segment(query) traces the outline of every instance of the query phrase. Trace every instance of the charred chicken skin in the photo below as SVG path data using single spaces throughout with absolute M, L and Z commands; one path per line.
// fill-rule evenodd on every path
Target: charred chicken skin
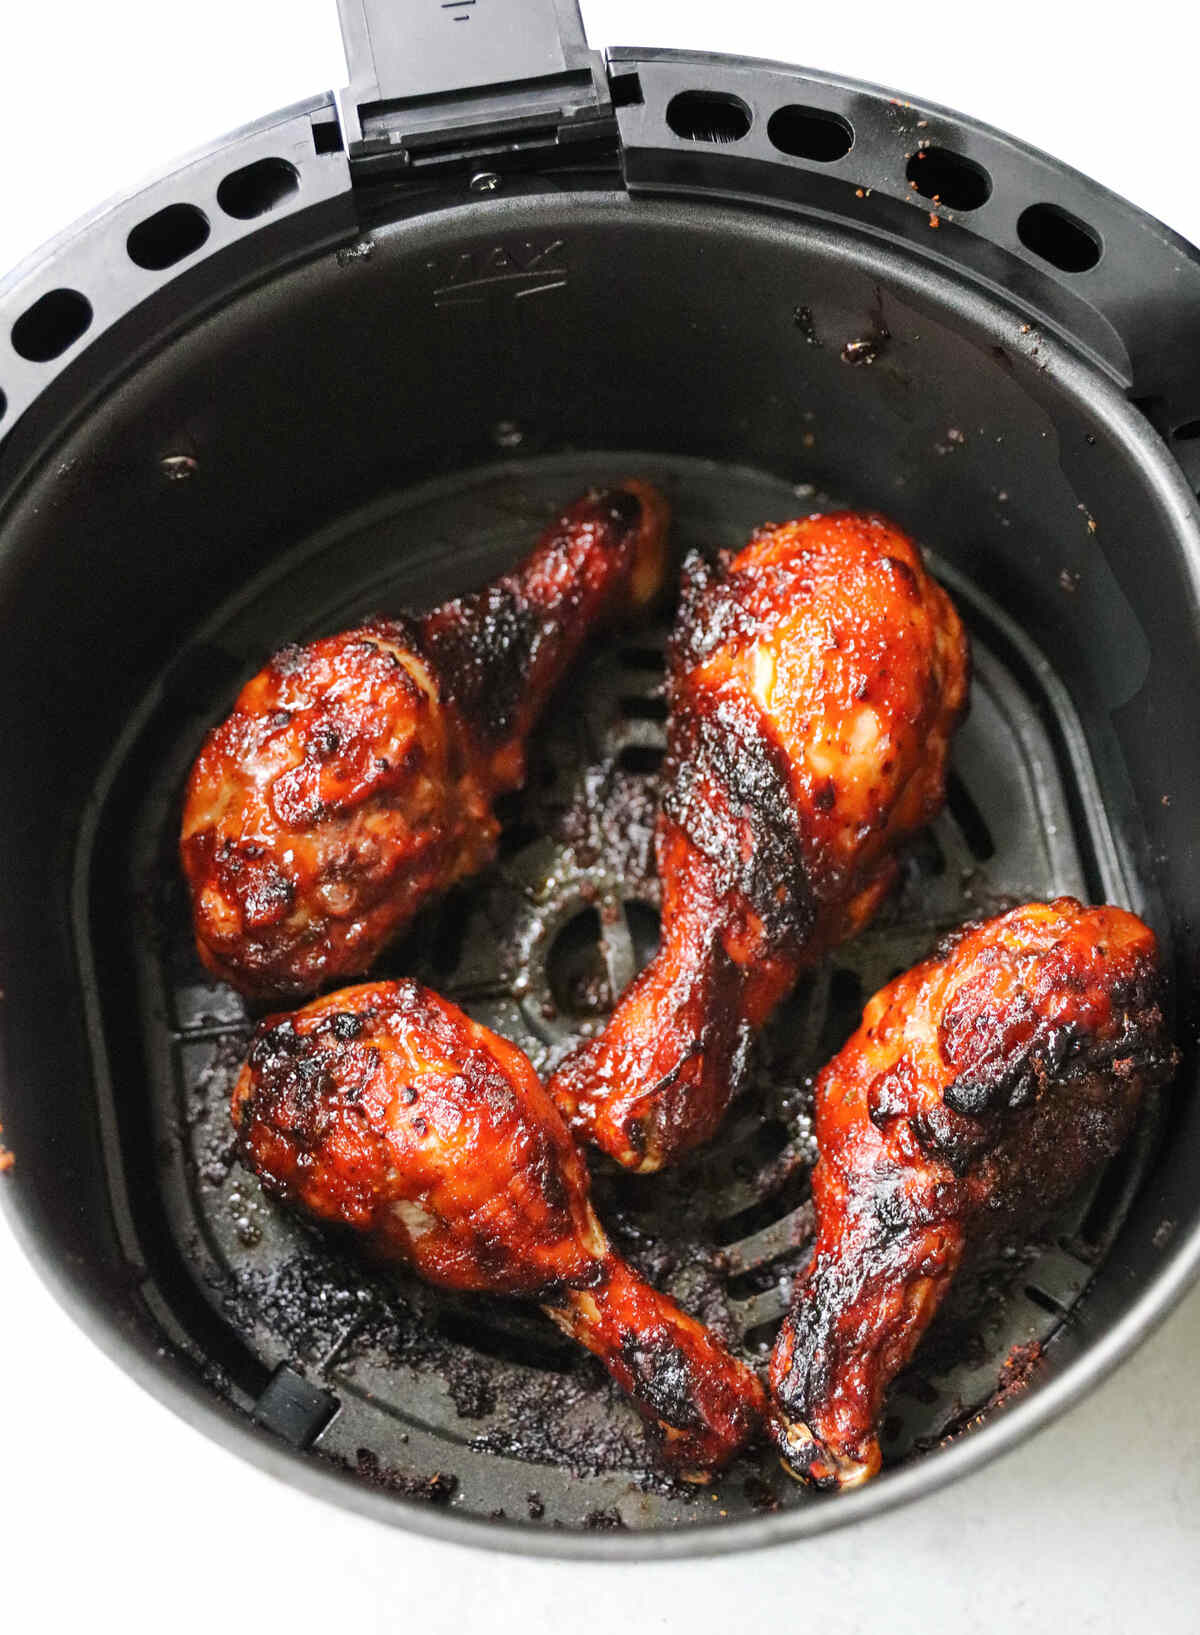
M 1155 936 L 1137 917 L 1116 907 L 1087 908 L 1064 898 L 1025 906 L 961 930 L 932 958 L 886 986 L 867 1005 L 859 1028 L 816 1080 L 815 1121 L 820 1156 L 812 1178 L 819 1231 L 812 1260 L 775 1345 L 771 1365 L 775 1436 L 791 1473 L 822 1487 L 853 1487 L 875 1474 L 881 1462 L 876 1427 L 886 1390 L 913 1354 L 962 1262 L 1053 1212 L 1127 1138 L 1143 1091 L 1169 1077 L 1175 1063 L 1159 1007 L 1160 983 Z
M 669 1465 L 687 1479 L 700 1480 L 735 1454 L 761 1426 L 765 1394 L 756 1376 L 728 1353 L 706 1329 L 645 1282 L 613 1251 L 590 1205 L 588 1169 L 525 1054 L 425 987 L 404 981 L 361 984 L 262 1024 L 235 1088 L 232 1111 L 242 1157 L 271 1193 L 319 1220 L 354 1230 L 377 1259 L 410 1265 L 426 1282 L 448 1289 L 520 1296 L 537 1301 L 558 1326 L 596 1355 L 637 1404 Z
M 631 1170 L 655 1171 L 713 1135 L 738 1085 L 752 1036 L 811 961 L 867 923 L 894 881 L 897 844 L 929 821 L 943 803 L 949 741 L 966 705 L 969 661 L 966 638 L 950 600 L 926 572 L 918 546 L 880 516 L 836 513 L 761 529 L 743 551 L 715 570 L 695 556 L 686 564 L 683 604 L 670 652 L 668 754 L 656 844 L 663 903 L 660 951 L 624 995 L 603 1034 L 566 1058 L 549 1087 L 573 1129 Z
M 651 486 L 630 481 L 584 497 L 563 514 L 519 567 L 475 594 L 446 603 L 420 618 L 380 619 L 302 647 L 286 647 L 243 688 L 232 714 L 209 734 L 190 776 L 182 825 L 181 859 L 191 893 L 198 949 L 206 966 L 250 997 L 297 996 L 364 970 L 428 898 L 490 861 L 499 830 L 492 802 L 523 782 L 525 737 L 586 638 L 607 619 L 633 612 L 654 598 L 665 571 L 667 504 Z

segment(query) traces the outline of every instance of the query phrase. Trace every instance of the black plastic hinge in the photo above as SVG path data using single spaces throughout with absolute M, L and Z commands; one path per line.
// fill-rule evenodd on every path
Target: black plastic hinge
M 616 146 L 616 125 L 602 56 L 589 50 L 576 0 L 457 0 L 337 0 L 351 82 L 338 99 L 342 133 L 354 180 L 399 180 L 463 170 L 482 176 L 535 162 L 573 161 L 587 150 Z

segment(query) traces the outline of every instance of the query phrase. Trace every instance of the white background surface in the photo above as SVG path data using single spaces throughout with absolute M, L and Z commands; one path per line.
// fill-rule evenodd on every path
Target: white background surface
M 709 1562 L 597 1568 L 486 1555 L 418 1540 L 303 1498 L 217 1448 L 152 1401 L 92 1347 L 46 1293 L 0 1221 L 0 1628 L 18 1635 L 120 1626 L 129 1635 L 270 1629 L 445 1632 L 735 1630 L 790 1626 L 797 1630 L 992 1631 L 1033 1623 L 1049 1631 L 1200 1631 L 1200 1407 L 1193 1387 L 1200 1344 L 1200 1290 L 1113 1380 L 1064 1420 L 990 1469 L 904 1512 L 800 1546 Z M 957 0 L 802 6 L 778 0 L 584 0 L 592 44 L 675 45 L 795 61 L 875 81 L 973 113 L 1066 158 L 1200 242 L 1194 22 L 1183 4 L 1146 3 L 1116 11 L 1020 0 L 986 8 Z M 167 166 L 172 156 L 276 107 L 340 83 L 344 73 L 333 0 L 60 0 L 55 6 L 0 3 L 0 72 L 6 133 L 0 145 L 0 274 L 105 196 Z

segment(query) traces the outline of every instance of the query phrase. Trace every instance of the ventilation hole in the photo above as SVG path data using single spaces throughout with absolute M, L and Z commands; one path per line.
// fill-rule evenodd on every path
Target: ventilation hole
M 327 155 L 343 151 L 343 142 L 340 128 L 336 118 L 312 125 L 314 148 L 318 155 Z
M 746 1331 L 743 1340 L 745 1347 L 752 1351 L 761 1349 L 766 1350 L 773 1347 L 780 1326 L 778 1318 L 755 1325 Z
M 622 713 L 629 719 L 653 722 L 665 722 L 668 714 L 668 707 L 665 698 L 654 696 L 650 697 L 631 695 L 620 699 L 619 704 Z
M 666 122 L 673 133 L 683 139 L 718 144 L 730 144 L 743 138 L 750 130 L 752 118 L 749 108 L 740 99 L 728 94 L 704 91 L 691 91 L 677 94 L 666 109 Z
M 126 247 L 130 259 L 140 268 L 156 271 L 168 268 L 203 246 L 210 234 L 210 225 L 202 211 L 190 204 L 176 203 L 166 207 L 135 226 L 128 235 Z
M 613 998 L 600 945 L 602 931 L 599 913 L 595 908 L 587 908 L 561 928 L 548 949 L 546 961 L 546 975 L 552 996 L 559 1011 L 573 1017 L 592 1017 L 612 1010 Z
M 624 771 L 643 775 L 657 773 L 665 757 L 665 750 L 656 746 L 628 745 L 621 750 L 617 758 L 617 766 Z
M 636 967 L 639 972 L 654 956 L 658 949 L 660 937 L 660 915 L 654 907 L 637 899 L 625 901 L 624 910 L 633 946 Z
M 968 848 L 977 861 L 986 861 L 995 855 L 995 844 L 986 820 L 966 786 L 955 772 L 951 772 L 947 784 L 947 804 L 967 844 Z
M 861 1011 L 863 1000 L 863 986 L 859 973 L 851 969 L 839 967 L 832 971 L 830 985 L 830 1010 L 857 1017 Z
M 919 832 L 915 840 L 910 843 L 909 853 L 921 878 L 934 878 L 942 876 L 946 869 L 946 859 L 941 847 L 932 831 L 928 828 Z
M 536 825 L 527 821 L 512 824 L 502 830 L 497 849 L 499 857 L 504 858 L 511 857 L 531 844 L 539 838 L 540 831 Z M 553 778 L 553 768 L 550 774 Z
M 6 397 L 2 390 L 0 390 L 0 419 L 2 419 L 6 411 L 7 405 Z
M 617 997 L 612 990 L 603 947 L 604 927 L 598 910 L 589 906 L 562 926 L 552 942 L 546 956 L 546 977 L 554 1001 L 560 1013 L 577 1018 L 595 1017 L 611 1011 Z M 622 904 L 630 937 L 636 969 L 641 971 L 657 950 L 659 935 L 659 915 L 651 906 L 634 899 Z
M 770 1119 L 756 1127 L 749 1146 L 749 1157 L 754 1164 L 764 1164 L 779 1156 L 789 1144 L 792 1135 L 786 1124 L 777 1119 Z
M 458 970 L 462 959 L 465 943 L 468 921 L 465 903 L 456 903 L 452 900 L 444 906 L 426 947 L 429 960 L 434 971 L 442 980 Z
M 1025 1287 L 1024 1292 L 1028 1299 L 1046 1313 L 1055 1317 L 1065 1316 L 1066 1309 L 1058 1301 L 1035 1285 L 1030 1284 Z
M 658 1231 L 661 1221 L 662 1198 L 652 1178 L 648 1185 L 646 1176 L 623 1171 L 608 1174 L 599 1169 L 593 1177 L 593 1192 L 598 1215 L 616 1234 L 620 1233 L 625 1215 L 642 1215 L 651 1217 L 646 1231 Z
M 274 209 L 299 188 L 299 175 L 295 167 L 283 159 L 269 157 L 257 161 L 231 173 L 223 179 L 217 190 L 217 202 L 226 214 L 238 220 L 251 220 Z
M 1200 419 L 1194 419 L 1175 427 L 1172 433 L 1174 440 L 1180 442 L 1189 441 L 1200 439 Z
M 810 1183 L 809 1170 L 803 1168 L 790 1174 L 779 1189 L 769 1196 L 729 1217 L 715 1223 L 713 1232 L 717 1246 L 726 1247 L 783 1218 L 805 1203 L 809 1197 Z
M 555 1331 L 550 1330 L 545 1337 L 522 1334 L 488 1325 L 486 1320 L 475 1317 L 469 1318 L 453 1312 L 439 1313 L 436 1322 L 436 1330 L 443 1338 L 497 1361 L 548 1371 L 558 1372 L 569 1366 L 575 1353 L 565 1344 L 558 1344 Z
M 615 108 L 642 105 L 644 98 L 639 74 L 635 72 L 614 75 L 610 78 L 610 88 L 612 104 Z
M 1018 235 L 1022 244 L 1036 255 L 1063 271 L 1077 273 L 1091 269 L 1099 262 L 1102 252 L 1101 240 L 1095 230 L 1057 205 L 1040 203 L 1028 207 L 1020 216 L 1017 226 Z
M 864 1000 L 863 984 L 859 973 L 849 968 L 835 967 L 831 974 L 827 1009 L 821 1032 L 819 1048 L 820 1059 L 825 1060 L 838 1051 L 860 1022 Z
M 93 310 L 87 299 L 75 290 L 57 289 L 46 293 L 18 318 L 12 327 L 11 340 L 13 348 L 22 358 L 32 362 L 48 362 L 60 356 L 84 334 L 92 322 Z
M 943 148 L 930 147 L 916 151 L 909 160 L 906 171 L 907 178 L 921 195 L 955 210 L 966 211 L 977 209 L 987 201 L 992 191 L 991 177 L 985 169 L 963 155 Z
M 785 154 L 823 163 L 829 163 L 842 158 L 850 151 L 854 141 L 854 129 L 844 117 L 830 111 L 798 105 L 790 105 L 779 109 L 772 115 L 767 128 L 768 138 L 774 147 Z
M 743 1300 L 779 1287 L 785 1271 L 780 1262 L 792 1259 L 796 1253 L 795 1249 L 789 1248 L 760 1265 L 728 1278 L 725 1284 L 725 1291 L 732 1299 Z
M 665 663 L 663 650 L 647 647 L 631 647 L 623 648 L 621 655 L 622 662 L 630 668 L 657 672 L 661 672 Z

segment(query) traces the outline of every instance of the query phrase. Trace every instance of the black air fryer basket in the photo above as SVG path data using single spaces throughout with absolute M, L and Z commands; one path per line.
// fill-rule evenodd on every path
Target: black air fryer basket
M 519 32 L 495 8 L 342 0 L 353 86 L 249 126 L 66 235 L 0 289 L 0 804 L 3 1140 L 17 1158 L 0 1191 L 27 1250 L 79 1321 L 146 1387 L 229 1446 L 309 1490 L 401 1525 L 474 1543 L 598 1557 L 700 1552 L 812 1534 L 931 1489 L 1029 1434 L 1115 1365 L 1179 1297 L 1200 1263 L 1200 1112 L 1193 1094 L 1200 857 L 1193 842 L 1200 750 L 1190 707 L 1200 659 L 1200 256 L 1165 228 L 1059 164 L 959 115 L 805 69 L 667 51 L 588 53 L 571 0 L 525 0 Z M 901 889 L 873 928 L 805 984 L 765 1039 L 757 1077 L 716 1143 L 665 1178 L 596 1175 L 597 1204 L 623 1250 L 753 1360 L 762 1361 L 809 1240 L 808 1076 L 847 1035 L 864 997 L 966 915 L 1061 892 L 1126 904 L 1151 921 L 1167 950 L 1183 1066 L 1128 1148 L 1047 1232 L 956 1302 L 891 1395 L 879 1481 L 834 1499 L 801 1490 L 762 1451 L 706 1491 L 674 1487 L 651 1467 L 635 1417 L 595 1365 L 524 1308 L 452 1299 L 381 1274 L 270 1205 L 234 1161 L 226 1103 L 253 1018 L 197 964 L 174 856 L 182 782 L 204 731 L 273 648 L 381 609 L 427 604 L 474 586 L 522 553 L 552 512 L 587 484 L 647 474 L 670 493 L 680 546 L 739 546 L 752 526 L 838 502 L 882 508 L 924 543 L 972 629 L 977 674 L 945 812 L 907 861 Z M 548 1064 L 603 1013 L 655 943 L 657 901 L 649 845 L 664 736 L 662 623 L 596 648 L 544 725 L 496 867 L 429 912 L 381 970 L 420 975 Z

